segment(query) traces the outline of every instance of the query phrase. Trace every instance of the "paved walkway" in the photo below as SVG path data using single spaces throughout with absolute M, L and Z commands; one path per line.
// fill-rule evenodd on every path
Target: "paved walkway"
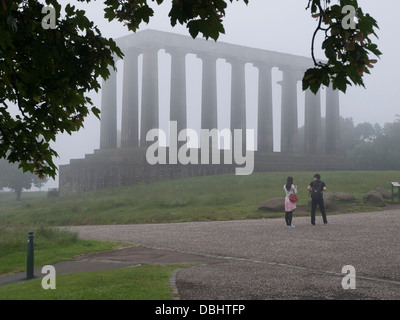
M 317 225 L 312 227 L 308 217 L 294 217 L 293 222 L 297 228 L 287 229 L 284 225 L 284 219 L 276 219 L 136 225 L 84 226 L 71 227 L 68 229 L 78 232 L 80 238 L 128 242 L 139 246 L 101 254 L 80 257 L 78 261 L 56 264 L 57 274 L 82 270 L 123 267 L 143 263 L 195 263 L 200 265 L 180 270 L 174 274 L 173 282 L 181 299 L 388 299 L 400 299 L 400 210 L 389 210 L 377 212 L 347 214 L 328 216 L 328 225 L 322 225 L 321 217 L 317 215 Z M 355 266 L 356 274 L 356 289 L 343 290 L 342 283 L 344 276 L 341 269 L 347 265 Z M 0 284 L 6 282 L 5 277 L 0 278 Z
M 190 254 L 185 254 L 169 250 L 163 250 L 148 248 L 141 246 L 133 246 L 131 247 L 123 248 L 116 250 L 98 253 L 85 254 L 77 256 L 74 260 L 61 262 L 53 264 L 56 270 L 56 275 L 92 271 L 116 269 L 130 267 L 145 264 L 155 264 L 159 265 L 166 264 L 206 264 L 220 262 L 216 259 Z M 0 276 L 0 286 L 12 283 L 26 281 L 26 272 L 21 272 L 15 274 Z M 34 274 L 35 278 L 41 277 L 46 274 L 41 274 L 42 267 L 34 269 Z

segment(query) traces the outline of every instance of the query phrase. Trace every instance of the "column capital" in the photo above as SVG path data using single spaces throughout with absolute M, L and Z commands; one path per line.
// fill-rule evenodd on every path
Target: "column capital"
M 186 56 L 189 53 L 187 49 L 179 47 L 170 46 L 166 46 L 164 49 L 167 54 L 174 55 L 182 55 Z
M 137 48 L 140 52 L 144 54 L 147 53 L 152 53 L 154 52 L 158 53 L 158 51 L 162 49 L 161 47 L 154 44 L 145 44 L 147 45 L 142 45 Z
M 285 78 L 287 77 L 289 79 L 297 81 L 295 82 L 302 80 L 305 70 L 294 67 L 288 66 L 278 66 L 279 70 L 282 71 L 283 75 L 283 79 L 282 82 L 286 80 Z
M 208 60 L 208 61 L 212 60 L 216 60 L 215 61 L 220 58 L 221 58 L 220 56 L 215 54 L 203 52 L 195 52 L 194 54 L 199 58 L 204 61 L 204 60 Z
M 298 69 L 287 67 L 279 67 L 279 70 L 281 70 L 283 75 L 282 78 L 282 80 L 277 82 L 277 84 L 283 85 L 288 84 L 292 85 L 290 84 L 296 83 L 299 81 L 301 81 L 304 75 L 304 71 L 301 71 Z
M 264 69 L 271 70 L 275 65 L 269 62 L 265 61 L 250 61 L 250 63 L 252 63 L 254 67 L 258 68 L 259 70 Z
M 130 58 L 130 56 L 134 56 L 138 57 L 141 52 L 142 51 L 138 48 L 134 47 L 130 47 L 123 50 L 124 55 L 124 59 L 129 56 Z
M 240 64 L 244 65 L 248 63 L 249 63 L 249 61 L 239 57 L 233 56 L 227 56 L 223 58 L 227 61 L 226 62 L 232 65 L 235 64 Z

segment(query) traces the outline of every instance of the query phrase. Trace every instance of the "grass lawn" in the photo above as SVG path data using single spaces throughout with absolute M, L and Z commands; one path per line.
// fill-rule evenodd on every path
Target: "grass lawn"
M 35 279 L 19 283 L 0 286 L 0 300 L 172 300 L 172 290 L 169 283 L 169 279 L 172 271 L 184 267 L 179 265 L 144 265 L 141 266 L 123 269 L 102 271 L 87 272 L 75 274 L 59 275 L 56 278 L 56 289 L 52 289 L 44 290 L 41 285 L 42 279 Z
M 40 228 L 33 228 L 34 234 L 34 257 L 35 267 L 51 264 L 59 261 L 72 260 L 77 254 L 117 249 L 120 246 L 116 243 L 101 241 L 83 240 L 78 238 L 76 233 L 68 232 L 50 228 L 38 227 Z M 22 271 L 26 270 L 28 229 L 24 228 L 5 228 L 0 225 L 0 275 L 5 273 Z

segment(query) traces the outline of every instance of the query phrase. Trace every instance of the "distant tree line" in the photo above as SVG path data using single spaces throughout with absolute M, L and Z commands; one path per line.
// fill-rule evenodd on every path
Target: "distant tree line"
M 382 126 L 377 123 L 373 124 L 366 122 L 355 125 L 352 118 L 340 118 L 341 153 L 346 154 L 351 161 L 360 169 L 371 170 L 396 170 L 400 169 L 400 116 L 396 115 L 397 119 L 394 122 L 386 123 Z M 300 151 L 304 149 L 304 126 L 299 129 Z M 325 119 L 322 120 L 322 141 L 325 141 Z M 323 149 L 326 147 L 323 144 Z
M 385 123 L 382 127 L 378 124 L 372 125 L 369 123 L 363 123 L 358 125 L 354 128 L 355 136 L 358 141 L 351 146 L 346 152 L 349 158 L 361 169 L 384 170 L 395 170 L 400 169 L 400 118 L 398 115 L 397 118 L 393 123 Z

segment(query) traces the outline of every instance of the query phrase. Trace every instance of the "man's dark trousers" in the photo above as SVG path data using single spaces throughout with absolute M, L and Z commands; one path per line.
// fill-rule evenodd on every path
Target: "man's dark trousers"
M 326 225 L 327 221 L 326 214 L 325 212 L 323 196 L 320 196 L 319 199 L 312 199 L 311 206 L 311 224 L 314 225 L 315 225 L 315 215 L 317 206 L 319 206 L 319 208 L 321 212 L 323 220 L 323 221 Z

